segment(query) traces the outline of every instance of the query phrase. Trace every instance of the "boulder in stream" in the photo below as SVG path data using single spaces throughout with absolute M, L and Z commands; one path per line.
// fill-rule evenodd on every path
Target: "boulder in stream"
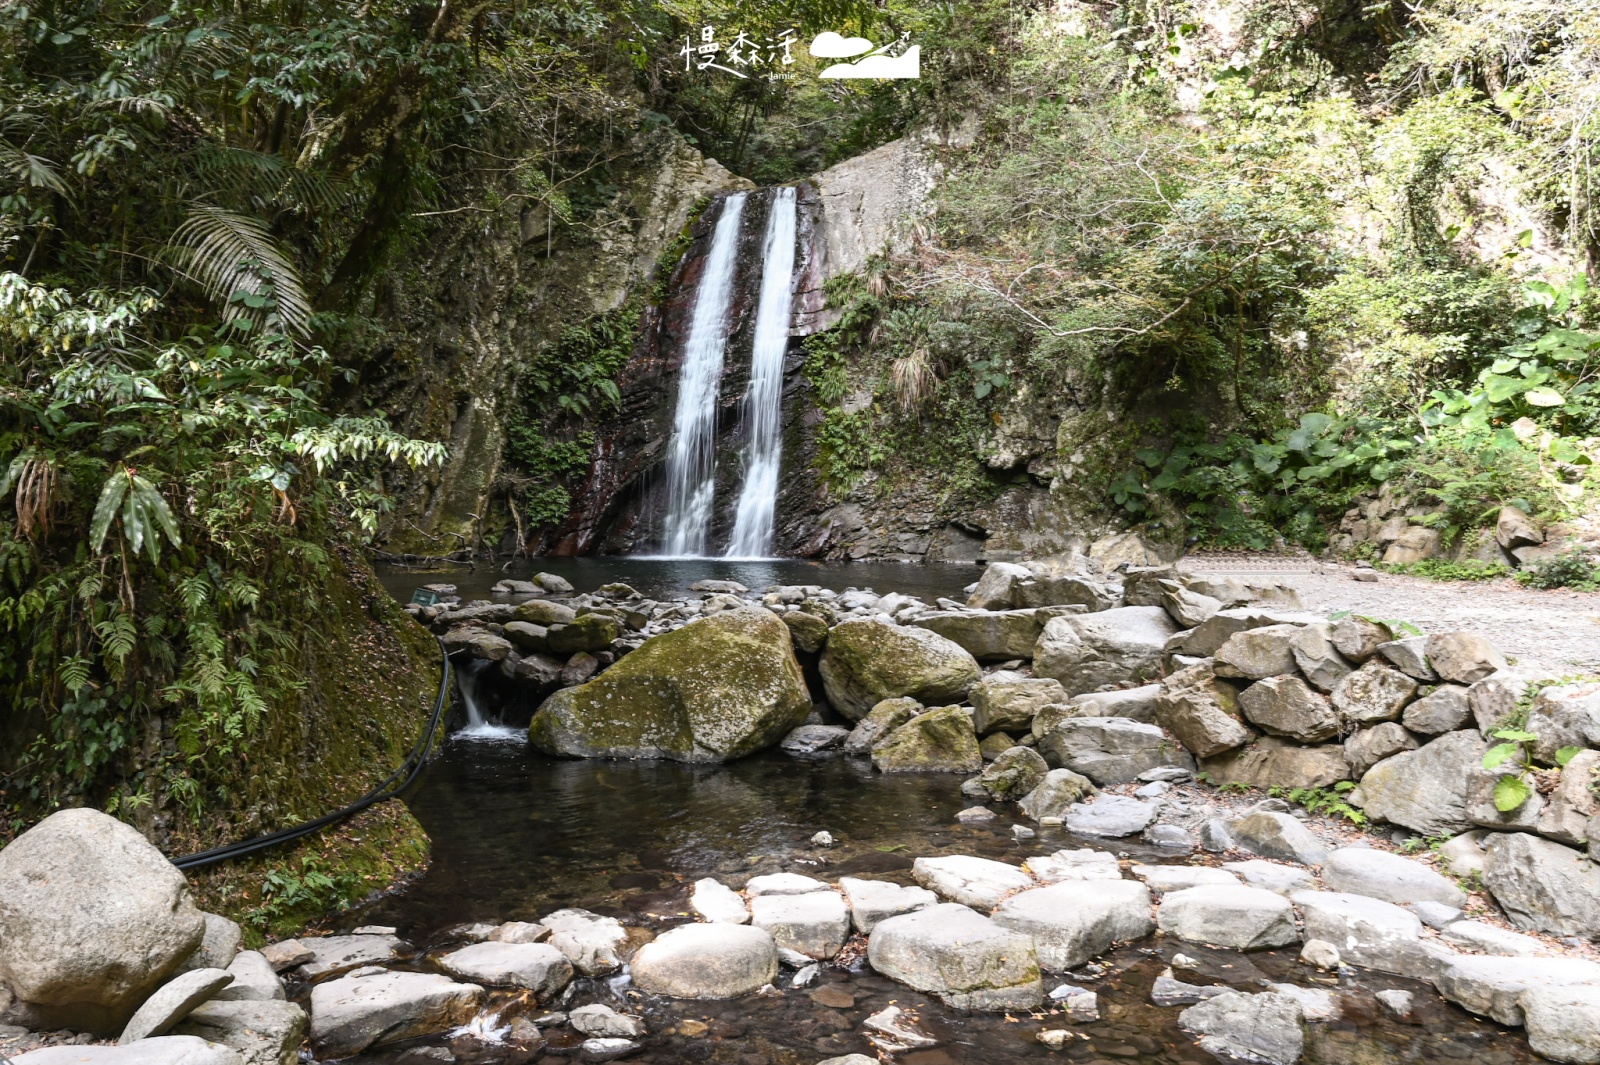
M 874 618 L 848 620 L 832 628 L 819 665 L 829 703 L 848 719 L 859 720 L 884 699 L 908 696 L 928 706 L 961 702 L 982 675 L 974 656 L 954 642 L 927 629 L 890 624 Z
M 638 950 L 630 966 L 635 985 L 648 992 L 683 999 L 732 999 L 748 994 L 775 980 L 779 969 L 777 946 L 768 930 L 747 925 L 721 924 L 689 924 L 672 928 Z
M 664 758 L 687 762 L 723 762 L 771 746 L 805 721 L 811 701 L 792 645 L 789 628 L 765 609 L 736 609 L 699 620 L 652 638 L 587 684 L 557 692 L 540 707 L 529 728 L 530 743 L 546 753 L 584 757 Z

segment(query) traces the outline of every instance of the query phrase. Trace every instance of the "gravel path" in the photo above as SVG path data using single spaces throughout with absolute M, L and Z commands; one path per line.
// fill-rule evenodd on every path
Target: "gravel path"
M 1440 582 L 1379 572 L 1375 584 L 1355 581 L 1356 567 L 1321 563 L 1309 557 L 1221 553 L 1188 556 L 1179 564 L 1184 571 L 1276 580 L 1295 588 L 1308 611 L 1323 613 L 1348 610 L 1374 617 L 1410 621 L 1427 633 L 1462 629 L 1480 634 L 1517 662 L 1561 674 L 1600 671 L 1600 593 L 1528 589 L 1509 579 L 1478 582 Z

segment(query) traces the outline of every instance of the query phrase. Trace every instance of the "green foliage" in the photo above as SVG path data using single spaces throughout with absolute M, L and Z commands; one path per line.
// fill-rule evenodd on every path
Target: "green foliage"
M 1494 579 L 1507 576 L 1511 571 L 1505 564 L 1496 562 L 1484 562 L 1475 560 L 1451 561 L 1440 559 L 1427 559 L 1413 563 L 1391 564 L 1380 564 L 1380 568 L 1390 572 L 1440 581 L 1478 581 Z
M 1564 554 L 1532 564 L 1520 570 L 1516 575 L 1516 580 L 1525 586 L 1542 589 L 1567 588 L 1587 592 L 1600 591 L 1600 563 L 1577 549 Z
M 1482 759 L 1483 768 L 1493 771 L 1509 762 L 1515 771 L 1497 777 L 1493 791 L 1493 801 L 1498 811 L 1508 813 L 1520 807 L 1534 794 L 1535 786 L 1531 777 L 1539 769 L 1533 762 L 1527 745 L 1537 742 L 1538 735 L 1518 727 L 1502 727 L 1492 733 L 1492 737 L 1501 741 L 1488 749 Z M 1556 767 L 1564 767 L 1584 749 L 1572 746 L 1560 748 L 1555 754 Z
M 1340 817 L 1359 827 L 1364 827 L 1369 820 L 1364 813 L 1347 802 L 1344 796 L 1356 786 L 1352 781 L 1339 781 L 1330 790 L 1318 787 L 1290 789 L 1282 793 L 1282 797 L 1304 808 L 1310 814 Z M 1272 789 L 1275 794 L 1280 789 Z

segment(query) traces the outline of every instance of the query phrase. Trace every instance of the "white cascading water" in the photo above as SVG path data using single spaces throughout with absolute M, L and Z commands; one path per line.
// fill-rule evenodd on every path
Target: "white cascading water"
M 747 194 L 737 192 L 726 199 L 699 282 L 689 330 L 684 346 L 676 410 L 666 464 L 668 505 L 661 551 L 666 557 L 704 557 L 713 508 L 715 485 L 715 440 L 717 401 L 723 365 L 742 214 Z
M 781 458 L 782 384 L 791 320 L 791 292 L 795 261 L 796 223 L 796 191 L 791 186 L 775 190 L 767 225 L 749 385 L 742 402 L 742 418 L 747 434 L 743 452 L 744 477 L 737 503 L 735 521 L 726 557 L 747 559 L 766 558 L 771 551 Z
M 479 662 L 469 665 L 457 671 L 458 690 L 461 696 L 467 718 L 467 726 L 453 734 L 453 738 L 464 740 L 519 741 L 526 739 L 526 730 L 514 728 L 489 721 L 479 705 L 477 675 L 491 663 Z

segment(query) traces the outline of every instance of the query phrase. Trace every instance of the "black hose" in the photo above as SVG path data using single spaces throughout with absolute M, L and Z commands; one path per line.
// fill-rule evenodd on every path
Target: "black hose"
M 338 823 L 376 804 L 396 797 L 410 787 L 420 772 L 441 722 L 448 696 L 453 672 L 448 653 L 437 637 L 442 657 L 442 677 L 430 722 L 403 762 L 378 786 L 361 798 L 341 809 L 305 823 L 248 840 L 173 859 L 173 864 L 181 870 L 193 869 L 223 861 L 237 859 L 308 835 L 330 825 Z M 403 776 L 399 786 L 392 786 Z

